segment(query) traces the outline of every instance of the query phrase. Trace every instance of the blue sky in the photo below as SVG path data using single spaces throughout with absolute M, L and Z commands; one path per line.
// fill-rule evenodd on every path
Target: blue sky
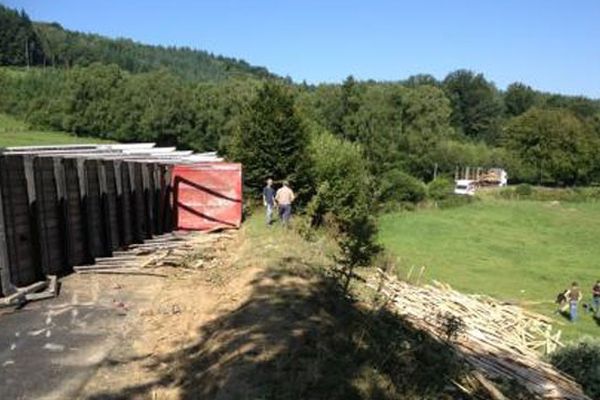
M 14 8 L 22 8 L 35 20 L 60 22 L 65 28 L 117 37 L 128 37 L 143 43 L 188 46 L 246 60 L 252 64 L 265 66 L 275 73 L 312 83 L 340 81 L 350 74 L 360 79 L 397 80 L 418 73 L 429 73 L 439 78 L 456 69 L 465 68 L 481 72 L 501 88 L 514 81 L 522 81 L 540 90 L 600 97 L 600 0 L 566 0 L 452 0 L 398 1 L 258 0 L 171 1 L 145 0 L 110 1 L 90 0 L 0 0 L 4 4 Z

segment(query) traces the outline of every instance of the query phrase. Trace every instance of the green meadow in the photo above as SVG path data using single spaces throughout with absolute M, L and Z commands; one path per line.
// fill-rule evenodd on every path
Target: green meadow
M 72 134 L 64 132 L 47 131 L 32 129 L 26 124 L 16 119 L 5 114 L 0 114 L 0 147 L 46 145 L 80 144 L 97 143 L 111 143 L 108 141 L 97 138 L 85 137 L 76 136 Z
M 379 239 L 397 258 L 397 274 L 405 278 L 411 270 L 418 271 L 425 265 L 422 281 L 438 280 L 449 283 L 455 288 L 465 292 L 487 294 L 503 300 L 513 302 L 555 318 L 555 326 L 563 331 L 563 338 L 570 340 L 586 335 L 600 336 L 600 324 L 580 308 L 580 320 L 572 325 L 566 318 L 555 314 L 556 307 L 554 300 L 558 292 L 568 287 L 572 281 L 578 281 L 585 294 L 582 304 L 591 302 L 591 288 L 600 275 L 600 203 L 593 202 L 579 203 L 489 199 L 480 200 L 468 205 L 447 210 L 433 209 L 385 214 L 381 217 Z

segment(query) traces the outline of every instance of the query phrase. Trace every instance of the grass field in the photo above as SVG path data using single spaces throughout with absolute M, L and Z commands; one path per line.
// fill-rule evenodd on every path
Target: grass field
M 580 320 L 573 325 L 563 317 L 554 315 L 556 294 L 567 287 L 574 280 L 578 281 L 584 291 L 584 303 L 590 302 L 592 284 L 600 277 L 600 246 L 598 242 L 600 228 L 600 203 L 560 203 L 525 201 L 509 201 L 486 199 L 467 206 L 445 210 L 428 210 L 387 214 L 380 219 L 380 241 L 398 257 L 398 274 L 405 276 L 412 266 L 426 266 L 424 280 L 434 279 L 450 283 L 455 288 L 467 292 L 488 294 L 504 300 L 515 301 L 533 310 L 554 316 L 566 339 L 574 339 L 583 335 L 600 335 L 600 325 L 590 316 L 580 311 Z
M 94 143 L 111 143 L 108 141 L 96 138 L 84 137 L 80 137 L 64 132 L 42 131 L 31 129 L 28 125 L 5 114 L 0 114 L 0 147 L 39 145 L 79 144 Z

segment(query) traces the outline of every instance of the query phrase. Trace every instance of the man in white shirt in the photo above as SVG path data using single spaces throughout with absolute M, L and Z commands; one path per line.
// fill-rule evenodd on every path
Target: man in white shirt
M 289 187 L 289 183 L 284 180 L 282 188 L 278 189 L 275 196 L 275 200 L 279 208 L 279 215 L 284 225 L 287 226 L 289 222 L 291 215 L 291 206 L 295 198 L 293 191 Z

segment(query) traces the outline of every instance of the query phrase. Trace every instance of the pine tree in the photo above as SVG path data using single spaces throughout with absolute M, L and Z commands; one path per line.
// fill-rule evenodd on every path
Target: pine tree
M 295 111 L 294 98 L 290 92 L 289 88 L 280 83 L 272 82 L 266 82 L 257 94 L 242 117 L 232 142 L 229 153 L 231 158 L 243 164 L 245 186 L 258 193 L 267 178 L 270 177 L 277 181 L 286 179 L 290 181 L 292 187 L 301 195 L 307 191 L 309 182 L 307 149 L 309 142 L 309 136 L 300 118 Z

